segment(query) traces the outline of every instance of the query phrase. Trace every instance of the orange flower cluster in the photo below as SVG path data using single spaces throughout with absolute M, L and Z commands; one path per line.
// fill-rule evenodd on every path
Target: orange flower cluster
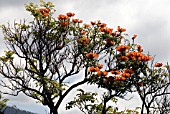
M 111 74 L 118 75 L 120 74 L 120 71 L 115 69 L 114 68 L 111 72 Z
M 125 68 L 124 73 L 128 73 L 131 74 L 135 72 L 131 69 L 126 69 Z
M 62 14 L 58 15 L 58 20 L 65 20 L 69 18 L 74 16 L 76 14 L 69 12 L 65 15 Z
M 126 56 L 121 56 L 117 59 L 120 61 L 126 61 L 130 59 Z
M 147 56 L 139 52 L 129 52 L 127 56 L 129 59 L 141 61 L 146 61 L 144 62 L 149 61 L 153 58 L 151 56 Z
M 160 67 L 164 64 L 160 63 L 156 63 L 155 62 L 154 67 Z
M 91 53 L 87 53 L 86 56 L 88 58 L 97 58 L 98 56 L 98 54 L 90 52 Z
M 116 76 L 114 77 L 115 81 L 125 81 L 127 79 L 124 77 L 120 76 Z
M 107 38 L 106 37 L 106 41 L 107 45 L 111 46 L 115 44 L 115 43 Z
M 66 15 L 69 17 L 73 17 L 75 14 L 76 13 L 68 12 Z
M 122 73 L 121 76 L 122 77 L 128 78 L 132 75 L 128 73 L 127 73 Z
M 84 37 L 86 38 L 80 38 L 76 41 L 79 43 L 83 45 L 87 45 L 89 41 L 88 38 Z
M 82 23 L 84 21 L 77 19 L 72 19 L 72 22 L 75 23 Z
M 89 68 L 89 72 L 97 72 L 97 75 L 103 76 L 107 76 L 108 74 L 108 72 L 107 71 L 103 71 L 99 70 L 104 66 L 101 64 L 97 64 L 96 67 L 93 66 Z
M 103 65 L 102 64 L 98 64 L 95 66 L 99 68 L 99 69 L 103 68 Z
M 111 36 L 113 29 L 111 28 L 106 28 L 102 27 L 101 29 L 100 27 L 100 32 L 104 32 L 110 34 Z
M 100 68 L 92 66 L 92 67 L 89 68 L 89 72 L 96 72 L 100 71 Z
M 125 32 L 127 30 L 123 28 L 122 27 L 121 29 L 119 25 L 117 28 L 118 32 Z
M 124 81 L 131 76 L 132 72 L 133 73 L 135 72 L 131 69 L 125 69 L 123 73 L 118 76 L 115 76 L 115 81 Z
M 43 15 L 46 16 L 48 16 L 48 15 L 50 11 L 50 9 L 48 8 L 41 8 L 37 10 Z
M 125 53 L 126 51 L 126 50 L 130 49 L 130 47 L 125 45 L 121 45 L 116 48 L 117 51 Z
M 60 22 L 60 25 L 63 26 L 68 26 L 68 22 L 66 21 L 64 22 Z
M 106 27 L 107 24 L 106 23 L 102 23 L 99 21 L 98 20 L 97 26 L 102 28 Z
M 68 16 L 66 15 L 61 14 L 59 15 L 58 16 L 58 20 L 64 20 L 68 19 Z
M 97 74 L 101 76 L 107 76 L 108 74 L 108 72 L 104 71 L 98 71 Z

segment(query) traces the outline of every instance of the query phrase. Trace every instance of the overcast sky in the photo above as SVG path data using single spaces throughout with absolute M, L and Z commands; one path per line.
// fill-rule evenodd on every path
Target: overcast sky
M 90 23 L 90 21 L 100 20 L 103 22 L 107 23 L 109 27 L 116 29 L 119 24 L 122 27 L 127 29 L 127 33 L 131 36 L 134 34 L 138 34 L 136 41 L 144 47 L 145 53 L 149 53 L 156 56 L 155 61 L 169 62 L 170 54 L 170 50 L 169 52 L 170 47 L 169 42 L 170 44 L 170 33 L 169 35 L 170 27 L 170 0 L 49 0 L 54 3 L 56 7 L 56 16 L 61 13 L 64 14 L 70 11 L 76 13 L 76 18 L 80 18 L 86 23 Z M 29 13 L 24 10 L 24 4 L 30 2 L 39 3 L 39 0 L 0 0 L 0 24 L 4 24 L 8 22 L 12 24 L 14 20 L 24 19 L 31 20 Z M 22 95 L 18 97 L 11 97 L 10 105 L 16 104 L 20 108 L 27 110 L 31 110 L 40 114 L 46 114 L 45 109 L 40 105 L 35 104 L 32 100 Z M 0 52 L 2 52 L 5 47 L 3 40 L 3 35 L 0 29 L 0 43 L 1 47 Z M 61 112 L 67 114 L 75 113 L 78 110 L 71 110 L 71 112 L 65 112 L 64 105 Z M 71 98 L 71 93 L 66 100 Z M 128 104 L 133 106 L 135 104 Z

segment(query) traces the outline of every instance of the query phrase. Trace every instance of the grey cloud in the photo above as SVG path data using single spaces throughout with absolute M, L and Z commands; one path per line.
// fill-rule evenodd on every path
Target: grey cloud
M 0 7 L 2 8 L 3 7 L 7 7 L 7 8 L 11 6 L 14 7 L 19 7 L 23 5 L 24 4 L 31 3 L 29 2 L 34 2 L 35 3 L 40 1 L 38 0 L 0 0 Z

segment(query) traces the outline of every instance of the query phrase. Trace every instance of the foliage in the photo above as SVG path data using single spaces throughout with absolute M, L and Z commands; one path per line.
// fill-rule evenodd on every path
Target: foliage
M 9 100 L 7 99 L 2 99 L 2 96 L 0 94 L 0 110 L 2 110 L 5 106 L 6 108 L 6 102 Z

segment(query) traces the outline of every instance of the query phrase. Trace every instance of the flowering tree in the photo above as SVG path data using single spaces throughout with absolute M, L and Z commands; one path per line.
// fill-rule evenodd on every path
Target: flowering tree
M 2 76 L 8 79 L 10 83 L 9 85 L 2 81 L 1 81 L 0 85 L 9 89 L 12 90 L 12 94 L 1 90 L 2 93 L 14 95 L 18 95 L 19 92 L 23 92 L 24 94 L 37 100 L 44 105 L 48 106 L 50 110 L 50 114 L 58 114 L 58 110 L 63 100 L 68 94 L 72 90 L 78 86 L 86 83 L 91 84 L 97 84 L 99 87 L 107 89 L 108 93 L 103 95 L 103 99 L 100 105 L 95 104 L 88 112 L 98 111 L 103 114 L 105 114 L 109 111 L 111 111 L 111 107 L 107 106 L 107 102 L 114 99 L 116 96 L 122 98 L 129 92 L 139 91 L 140 86 L 143 82 L 147 73 L 149 72 L 148 62 L 153 58 L 149 55 L 144 54 L 141 46 L 133 42 L 138 35 L 134 35 L 130 41 L 126 38 L 125 29 L 118 26 L 114 32 L 112 28 L 108 28 L 106 24 L 99 21 L 95 21 L 88 24 L 82 24 L 82 20 L 73 18 L 75 14 L 70 12 L 65 15 L 60 14 L 58 18 L 52 17 L 55 11 L 54 6 L 51 2 L 44 3 L 42 0 L 40 7 L 32 3 L 25 6 L 27 11 L 29 11 L 33 17 L 33 21 L 29 22 L 24 20 L 17 23 L 15 21 L 13 26 L 9 25 L 2 25 L 4 36 L 8 49 L 5 53 L 5 55 L 0 58 L 1 63 L 0 72 Z M 82 76 L 82 71 L 84 75 L 81 81 L 74 83 L 68 84 L 69 79 L 73 78 L 77 75 Z M 91 98 L 84 100 L 87 101 L 94 102 L 94 96 L 97 94 L 89 93 L 84 93 L 83 90 L 79 90 L 83 93 L 80 95 L 85 95 Z
M 26 95 L 35 99 L 42 103 L 43 105 L 47 105 L 50 109 L 50 114 L 57 114 L 59 106 L 68 93 L 74 88 L 78 86 L 87 82 L 89 73 L 89 67 L 96 65 L 101 58 L 101 60 L 107 55 L 112 45 L 116 46 L 119 45 L 120 39 L 114 37 L 115 43 L 114 45 L 113 39 L 106 39 L 106 36 L 110 36 L 112 33 L 112 29 L 106 28 L 106 24 L 99 22 L 97 27 L 95 22 L 91 22 L 91 26 L 87 24 L 82 25 L 82 20 L 77 19 L 73 19 L 74 13 L 68 13 L 65 15 L 60 14 L 57 19 L 53 17 L 54 9 L 54 5 L 50 2 L 46 3 L 42 2 L 40 7 L 31 3 L 28 5 L 26 5 L 26 10 L 30 12 L 34 19 L 30 22 L 26 22 L 25 20 L 19 22 L 18 24 L 16 21 L 12 27 L 10 24 L 6 25 L 2 25 L 5 40 L 9 50 L 6 50 L 4 56 L 0 57 L 1 63 L 0 72 L 2 76 L 8 79 L 10 83 L 10 86 L 2 80 L 0 85 L 14 91 L 10 93 L 3 91 L 1 92 L 7 94 L 16 95 L 20 92 L 22 92 Z M 70 86 L 66 83 L 66 79 L 68 81 L 70 77 L 74 77 L 76 75 L 83 75 L 79 72 L 84 72 L 84 79 Z M 103 55 L 100 58 L 99 55 Z

